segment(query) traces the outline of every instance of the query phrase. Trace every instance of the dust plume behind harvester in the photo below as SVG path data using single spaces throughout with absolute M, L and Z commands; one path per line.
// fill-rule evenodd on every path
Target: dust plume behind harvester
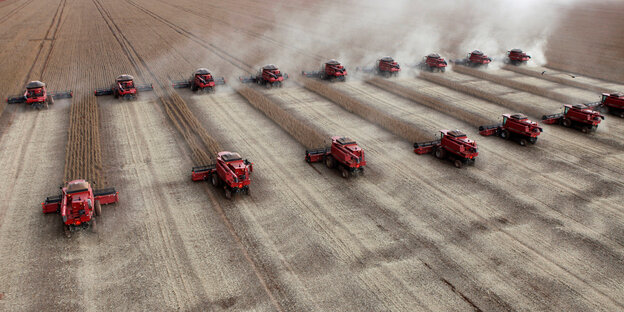
M 259 69 L 256 75 L 248 77 L 239 77 L 240 83 L 255 83 L 261 86 L 265 86 L 268 88 L 277 87 L 282 87 L 284 80 L 288 79 L 289 75 L 286 73 L 282 73 L 276 65 L 272 64 L 268 64 Z
M 251 174 L 253 171 L 253 164 L 246 159 L 243 159 L 238 153 L 226 151 L 222 151 L 217 154 L 216 163 L 192 168 L 192 173 L 191 177 L 193 181 L 201 181 L 210 180 L 213 186 L 219 188 L 223 188 L 226 199 L 232 199 L 233 195 L 240 193 L 250 195 Z
M 479 133 L 484 136 L 490 136 L 494 135 L 499 136 L 503 139 L 508 140 L 513 139 L 519 142 L 520 145 L 525 146 L 529 144 L 535 144 L 539 135 L 543 131 L 537 122 L 530 121 L 527 116 L 520 114 L 503 114 L 503 119 L 502 123 L 493 125 L 485 125 L 479 127 Z
M 302 76 L 310 78 L 318 78 L 322 80 L 337 81 L 346 81 L 347 70 L 339 61 L 332 59 L 321 65 L 321 69 L 318 71 L 302 71 Z
M 359 174 L 363 174 L 366 162 L 363 149 L 353 140 L 347 137 L 333 136 L 331 146 L 312 150 L 306 150 L 305 155 L 305 160 L 309 163 L 324 162 L 329 169 L 338 168 L 341 172 L 342 178 L 348 178 L 351 176 Z
M 47 91 L 46 84 L 40 81 L 31 81 L 25 86 L 26 90 L 24 94 L 19 96 L 14 96 L 7 98 L 7 104 L 18 104 L 25 103 L 36 109 L 47 108 L 54 103 L 55 99 L 73 98 L 73 91 L 49 92 Z
M 418 142 L 414 144 L 414 151 L 417 155 L 430 153 L 439 159 L 448 159 L 452 161 L 455 167 L 459 168 L 468 163 L 474 164 L 478 155 L 477 145 L 475 141 L 468 139 L 466 135 L 459 130 L 440 130 L 441 138 L 436 140 L 423 142 Z
M 140 91 L 152 91 L 154 87 L 150 84 L 145 84 L 139 85 L 135 84 L 135 80 L 133 76 L 126 74 L 122 74 L 116 78 L 114 84 L 109 88 L 103 88 L 95 90 L 95 95 L 98 96 L 112 95 L 116 98 L 121 98 L 127 100 L 136 100 Z
M 68 183 L 67 186 L 61 187 L 60 195 L 49 197 L 42 204 L 42 209 L 44 214 L 51 213 L 58 213 L 62 217 L 65 235 L 69 237 L 74 232 L 83 229 L 91 228 L 95 232 L 97 229 L 96 216 L 98 220 L 102 215 L 101 205 L 116 203 L 119 200 L 118 193 L 114 188 L 110 188 L 98 190 L 93 190 L 89 182 L 82 180 L 75 180 Z
M 208 69 L 204 68 L 199 68 L 193 73 L 189 79 L 185 80 L 173 81 L 173 87 L 178 89 L 185 88 L 190 88 L 192 92 L 201 91 L 214 92 L 216 85 L 225 85 L 226 82 L 224 77 L 214 77 Z

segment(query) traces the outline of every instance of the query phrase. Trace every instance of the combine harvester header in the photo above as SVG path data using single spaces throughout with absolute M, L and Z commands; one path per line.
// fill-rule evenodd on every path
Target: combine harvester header
M 119 76 L 115 79 L 115 83 L 109 88 L 103 88 L 95 90 L 95 96 L 101 96 L 112 95 L 116 98 L 120 98 L 127 100 L 136 100 L 140 91 L 152 91 L 154 87 L 150 84 L 136 85 L 134 81 L 134 77 L 130 75 L 124 74 Z
M 54 103 L 55 99 L 73 98 L 73 91 L 49 92 L 47 91 L 46 84 L 40 81 L 31 81 L 25 86 L 26 90 L 24 95 L 8 97 L 6 102 L 9 104 L 18 104 L 25 103 L 36 109 L 47 108 Z

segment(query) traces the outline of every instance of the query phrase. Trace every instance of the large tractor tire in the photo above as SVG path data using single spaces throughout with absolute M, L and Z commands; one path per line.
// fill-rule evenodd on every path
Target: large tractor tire
M 570 119 L 564 118 L 562 122 L 562 125 L 569 128 L 570 127 L 572 126 L 572 121 Z
M 453 163 L 456 168 L 462 168 L 463 164 L 463 162 L 461 160 L 457 159 L 455 159 Z
M 341 166 L 341 175 L 343 178 L 347 179 L 351 176 L 350 175 L 349 171 L 345 168 Z
M 333 156 L 329 155 L 325 158 L 325 163 L 327 167 L 327 168 L 332 169 L 335 167 L 336 163 L 336 162 Z
M 100 202 L 98 201 L 96 201 L 95 204 L 95 212 L 96 216 L 100 216 L 102 215 L 101 206 Z
M 510 132 L 506 129 L 505 129 L 501 131 L 500 136 L 502 139 L 507 140 L 510 138 Z
M 520 145 L 523 146 L 527 146 L 528 144 L 527 140 L 525 138 L 521 138 L 519 142 Z
M 93 233 L 97 233 L 98 229 L 96 218 L 92 218 L 91 221 L 90 226 L 91 230 Z
M 226 187 L 225 190 L 225 195 L 226 199 L 231 200 L 232 198 L 232 192 L 230 188 L 228 187 Z
M 439 159 L 443 159 L 446 158 L 446 150 L 445 150 L 441 147 L 437 148 L 436 148 L 434 152 L 435 157 Z
M 216 187 L 220 186 L 221 182 L 220 178 L 219 178 L 217 173 L 216 172 L 211 175 L 211 179 L 212 185 Z

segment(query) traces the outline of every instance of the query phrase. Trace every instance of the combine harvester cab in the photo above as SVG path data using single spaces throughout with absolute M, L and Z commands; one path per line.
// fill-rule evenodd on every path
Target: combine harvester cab
M 323 64 L 320 71 L 302 71 L 302 75 L 309 78 L 318 78 L 322 80 L 339 81 L 346 81 L 347 71 L 345 67 L 339 62 L 333 59 Z
M 7 104 L 18 104 L 25 103 L 36 109 L 40 109 L 43 108 L 47 109 L 50 105 L 54 104 L 55 99 L 73 98 L 73 91 L 66 91 L 50 93 L 47 90 L 45 83 L 38 81 L 30 81 L 26 86 L 26 90 L 24 94 L 20 96 L 14 96 L 7 98 Z
M 448 64 L 445 59 L 438 54 L 433 53 L 423 57 L 423 60 L 416 66 L 421 70 L 427 70 L 431 72 L 444 72 Z
M 507 52 L 507 57 L 505 60 L 506 63 L 509 63 L 513 65 L 526 65 L 526 63 L 532 58 L 520 49 L 513 49 Z
M 506 140 L 513 139 L 519 142 L 520 145 L 525 146 L 529 143 L 534 145 L 537 141 L 537 139 L 543 130 L 537 123 L 530 120 L 525 116 L 521 114 L 503 114 L 503 119 L 502 123 L 494 125 L 479 126 L 479 133 L 484 136 L 496 135 Z
M 353 175 L 363 174 L 366 162 L 363 149 L 357 145 L 355 141 L 345 137 L 334 136 L 330 147 L 321 148 L 312 150 L 306 150 L 305 155 L 305 160 L 309 163 L 324 162 L 329 169 L 332 169 L 338 167 L 343 178 L 348 178 Z
M 374 67 L 357 67 L 355 71 L 360 71 L 366 73 L 373 73 L 377 75 L 385 77 L 398 76 L 401 70 L 400 65 L 393 58 L 389 56 L 385 56 L 377 60 Z
M 125 74 L 119 76 L 115 79 L 115 83 L 110 88 L 106 88 L 98 89 L 94 92 L 95 96 L 99 96 L 112 95 L 116 98 L 121 98 L 127 100 L 136 100 L 140 91 L 152 91 L 154 87 L 150 84 L 138 85 L 135 84 L 133 76 Z
M 185 88 L 190 88 L 192 92 L 200 91 L 215 92 L 215 85 L 225 85 L 226 82 L 224 77 L 214 77 L 208 69 L 204 68 L 198 68 L 188 80 L 181 80 L 173 82 L 173 87 L 178 89 Z
M 253 171 L 253 164 L 246 159 L 244 161 L 238 153 L 225 151 L 217 153 L 217 163 L 192 168 L 192 181 L 201 181 L 210 180 L 215 187 L 224 189 L 226 199 L 232 199 L 233 195 L 240 192 L 250 195 L 251 174 Z
M 458 130 L 441 130 L 441 138 L 438 140 L 423 142 L 418 142 L 414 144 L 414 152 L 418 155 L 432 153 L 437 159 L 450 159 L 457 168 L 461 168 L 465 164 L 469 162 L 474 163 L 478 154 L 477 146 L 476 142 L 469 139 L 467 137 L 464 133 Z
M 585 133 L 594 132 L 602 120 L 604 120 L 604 116 L 598 112 L 593 110 L 586 105 L 582 104 L 573 105 L 565 104 L 563 108 L 563 113 L 549 115 L 545 115 L 542 117 L 542 121 L 547 124 L 560 124 L 566 127 L 579 129 Z
M 465 59 L 464 59 L 457 60 L 453 63 L 463 65 L 470 67 L 483 67 L 487 68 L 488 64 L 492 62 L 492 59 L 479 50 L 475 50 L 471 52 L 470 52 Z
M 255 83 L 259 85 L 259 86 L 263 85 L 268 88 L 275 87 L 282 87 L 284 80 L 289 78 L 288 74 L 281 72 L 277 66 L 272 64 L 269 64 L 262 67 L 255 76 L 245 77 L 239 77 L 240 83 Z
M 96 217 L 102 217 L 101 205 L 116 203 L 119 199 L 117 191 L 113 188 L 98 190 L 93 190 L 90 184 L 84 180 L 75 180 L 68 183 L 67 186 L 61 188 L 61 194 L 57 196 L 49 197 L 42 204 L 42 209 L 44 214 L 51 213 L 60 213 L 64 224 L 64 233 L 69 237 L 71 233 L 81 229 L 91 228 L 95 233 L 96 229 Z

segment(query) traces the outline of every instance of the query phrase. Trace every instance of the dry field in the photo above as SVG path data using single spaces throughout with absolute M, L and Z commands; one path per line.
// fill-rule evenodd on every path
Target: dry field
M 498 122 L 502 113 L 521 112 L 538 121 L 542 114 L 558 113 L 564 103 L 597 102 L 600 92 L 624 91 L 621 24 L 624 7 L 609 0 L 581 12 L 583 0 L 564 8 L 543 49 L 548 62 L 521 67 L 491 66 L 486 71 L 455 66 L 445 73 L 419 73 L 404 66 L 401 77 L 388 79 L 356 74 L 354 67 L 371 63 L 380 55 L 393 52 L 402 65 L 412 64 L 430 51 L 408 51 L 403 46 L 438 40 L 441 36 L 411 34 L 443 11 L 412 18 L 407 8 L 418 14 L 418 5 L 406 5 L 395 19 L 384 17 L 375 1 L 332 1 L 64 0 L 0 0 L 0 98 L 22 92 L 25 82 L 42 79 L 50 90 L 73 90 L 75 98 L 59 100 L 47 110 L 33 110 L 23 105 L 0 106 L 0 311 L 204 311 L 208 310 L 301 311 L 513 311 L 517 310 L 624 311 L 624 120 L 609 114 L 594 135 L 547 124 L 536 145 L 528 147 L 478 134 L 477 126 Z M 59 215 L 42 215 L 40 203 L 66 181 L 82 177 L 100 186 L 115 186 L 121 202 L 106 207 L 98 233 L 84 231 L 65 239 Z M 191 166 L 210 163 L 220 150 L 233 150 L 255 163 L 250 195 L 229 200 L 207 183 L 193 183 L 190 178 Z M 347 181 L 321 164 L 305 163 L 304 149 L 324 146 L 332 135 L 349 135 L 365 149 L 368 165 L 366 174 Z M 475 165 L 456 170 L 449 162 L 413 153 L 413 141 L 432 140 L 440 129 L 461 129 L 478 142 L 480 155 Z M 96 88 L 108 87 L 121 72 L 134 75 L 140 83 L 153 83 L 155 92 L 142 92 L 137 101 L 126 102 L 92 95 Z M 198 67 L 206 67 L 229 82 L 212 95 L 172 89 L 171 80 L 186 78 Z M 253 74 L 264 63 L 275 63 L 292 76 L 281 90 L 239 85 L 237 76 Z M 301 69 L 314 69 L 328 58 L 343 59 L 351 73 L 346 83 L 329 83 L 299 78 Z M 463 55 L 465 44 L 460 33 L 448 32 L 448 43 L 435 47 L 453 57 Z M 436 21 L 442 29 L 452 30 L 457 19 L 476 21 L 470 12 L 460 8 Z M 604 54 L 596 67 L 582 63 Z

